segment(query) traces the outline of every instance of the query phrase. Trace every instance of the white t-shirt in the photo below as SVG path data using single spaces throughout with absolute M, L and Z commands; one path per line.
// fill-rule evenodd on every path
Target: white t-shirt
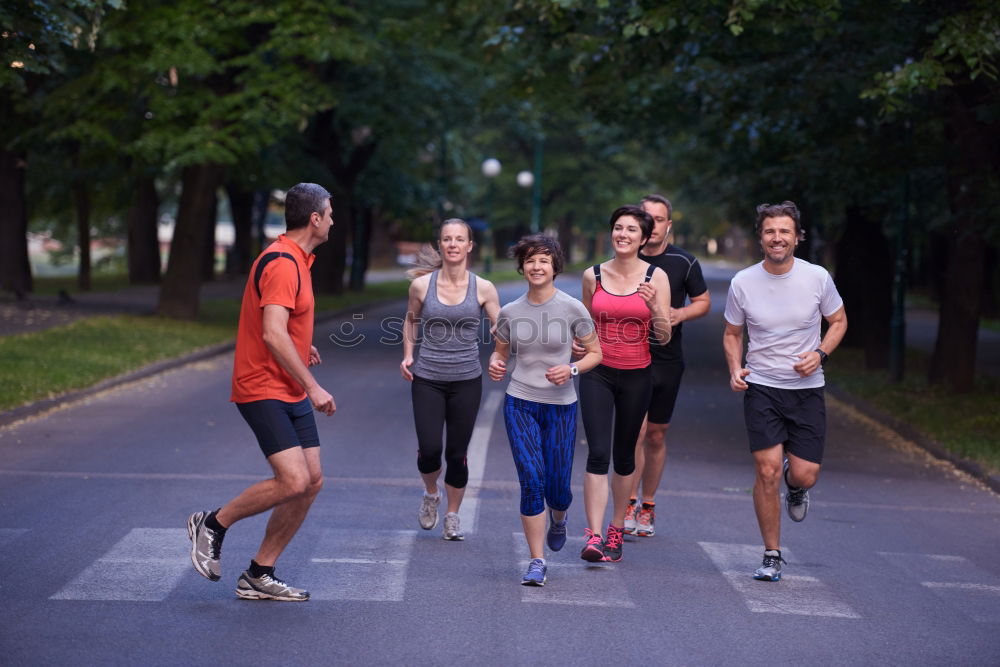
M 733 326 L 747 326 L 749 341 L 745 366 L 752 372 L 744 379 L 750 383 L 786 389 L 801 389 L 823 387 L 825 382 L 822 367 L 807 377 L 801 377 L 792 366 L 800 361 L 799 354 L 815 350 L 819 346 L 822 317 L 831 316 L 843 306 L 843 302 L 829 273 L 822 267 L 794 257 L 793 269 L 782 275 L 769 274 L 760 262 L 737 273 L 730 284 L 724 317 Z
M 499 340 L 509 343 L 516 362 L 506 393 L 514 397 L 540 403 L 567 405 L 576 402 L 577 398 L 573 381 L 558 386 L 545 379 L 547 368 L 570 362 L 573 338 L 584 338 L 594 331 L 594 325 L 590 315 L 581 302 L 556 288 L 554 295 L 541 305 L 528 302 L 526 294 L 503 307 L 499 314 L 495 334 Z

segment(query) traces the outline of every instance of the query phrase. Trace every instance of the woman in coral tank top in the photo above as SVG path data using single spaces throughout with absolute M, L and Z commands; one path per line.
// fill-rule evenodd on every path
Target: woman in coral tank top
M 588 526 L 581 558 L 593 562 L 603 561 L 618 562 L 622 556 L 622 532 L 632 476 L 635 469 L 634 448 L 651 395 L 649 336 L 651 330 L 660 344 L 667 344 L 671 334 L 669 315 L 670 289 L 666 273 L 638 258 L 639 249 L 648 241 L 653 229 L 653 220 L 641 207 L 624 205 L 615 210 L 610 219 L 613 259 L 584 271 L 581 300 L 593 317 L 603 356 L 603 362 L 580 380 L 580 406 L 589 449 L 584 484 L 584 502 Z M 613 510 L 604 538 L 601 531 L 607 503 L 609 466 L 613 462 L 611 481 Z

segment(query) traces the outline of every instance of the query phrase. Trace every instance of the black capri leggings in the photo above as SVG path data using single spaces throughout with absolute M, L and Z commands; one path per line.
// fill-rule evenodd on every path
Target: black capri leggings
M 637 439 L 650 401 L 652 390 L 651 372 L 649 367 L 625 370 L 615 369 L 601 364 L 581 377 L 579 389 L 582 418 L 589 449 L 586 467 L 588 473 L 606 475 L 613 457 L 615 473 L 624 476 L 632 474 L 635 469 L 634 453 Z
M 447 425 L 444 453 L 447 464 L 444 483 L 456 488 L 464 488 L 468 483 L 467 451 L 476 421 L 482 393 L 482 376 L 470 380 L 452 381 L 436 381 L 414 376 L 411 389 L 414 417 L 418 443 L 417 468 L 423 474 L 433 473 L 441 468 L 443 434 Z

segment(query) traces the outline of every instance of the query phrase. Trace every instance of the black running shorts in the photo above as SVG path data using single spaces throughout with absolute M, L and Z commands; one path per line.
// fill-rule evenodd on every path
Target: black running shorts
M 749 384 L 744 396 L 744 413 L 751 452 L 769 448 L 784 443 L 786 451 L 800 458 L 817 464 L 821 464 L 824 451 L 826 426 L 824 388 L 796 389 L 782 389 L 756 384 Z
M 673 360 L 664 362 L 658 361 L 654 358 L 651 365 L 652 383 L 652 395 L 647 417 L 649 422 L 657 424 L 670 424 L 678 394 L 685 365 L 682 359 Z
M 298 402 L 292 403 L 271 399 L 236 404 L 237 408 L 256 436 L 260 447 L 266 457 L 287 449 L 299 446 L 303 448 L 316 447 L 320 445 L 313 409 L 310 400 L 306 398 Z

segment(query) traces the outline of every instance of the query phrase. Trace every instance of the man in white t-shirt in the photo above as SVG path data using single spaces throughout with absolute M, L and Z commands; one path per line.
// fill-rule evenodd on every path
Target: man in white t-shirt
M 848 325 L 843 302 L 829 273 L 822 267 L 794 257 L 795 247 L 804 237 L 796 204 L 788 202 L 758 205 L 755 229 L 765 260 L 739 272 L 731 282 L 725 310 L 726 328 L 722 339 L 733 391 L 744 392 L 744 414 L 756 472 L 753 500 L 765 550 L 762 566 L 753 573 L 756 580 L 779 581 L 781 572 L 779 489 L 783 477 L 788 489 L 785 499 L 787 513 L 795 522 L 804 520 L 809 505 L 808 490 L 816 483 L 822 460 L 826 429 L 823 364 L 841 342 Z M 745 368 L 742 363 L 744 326 L 749 336 Z M 829 323 L 826 335 L 821 339 L 821 318 Z

